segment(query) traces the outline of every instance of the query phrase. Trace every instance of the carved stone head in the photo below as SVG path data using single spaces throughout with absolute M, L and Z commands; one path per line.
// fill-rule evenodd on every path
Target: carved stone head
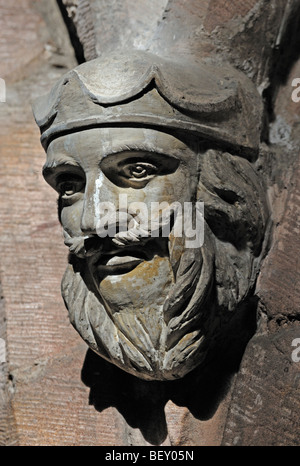
M 47 154 L 44 170 L 45 179 L 59 194 L 59 217 L 70 252 L 68 266 L 62 282 L 62 293 L 73 325 L 92 350 L 131 374 L 149 380 L 170 380 L 181 377 L 205 361 L 209 352 L 218 338 L 225 338 L 232 320 L 236 320 L 252 294 L 263 253 L 268 214 L 265 192 L 255 169 L 255 163 L 259 155 L 263 113 L 261 99 L 250 80 L 230 67 L 201 61 L 176 63 L 145 52 L 137 52 L 125 58 L 118 56 L 102 57 L 80 65 L 61 79 L 49 94 L 36 102 L 34 112 L 42 133 L 41 140 Z

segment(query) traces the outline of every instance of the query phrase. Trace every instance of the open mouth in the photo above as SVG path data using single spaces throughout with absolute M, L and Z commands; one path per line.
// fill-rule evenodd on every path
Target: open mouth
M 114 247 L 116 246 L 108 241 L 99 246 L 96 242 L 93 245 L 93 253 L 88 258 L 89 266 L 93 275 L 96 275 L 100 280 L 109 275 L 116 275 L 128 273 L 143 262 L 152 260 L 156 255 L 164 257 L 168 255 L 167 244 L 163 244 L 152 238 L 147 242 L 147 246 L 144 244 L 127 246 L 123 248 Z

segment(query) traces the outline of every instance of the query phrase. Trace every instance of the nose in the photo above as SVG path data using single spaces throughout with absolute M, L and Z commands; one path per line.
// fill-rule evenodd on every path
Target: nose
M 101 171 L 98 178 L 87 179 L 81 218 L 81 231 L 88 236 L 97 235 L 97 229 L 99 225 L 101 217 L 107 206 L 111 208 L 118 209 L 118 193 L 116 193 L 115 187 L 110 185 L 112 184 Z
M 92 203 L 89 198 L 89 200 L 85 200 L 84 203 L 82 215 L 81 220 L 81 230 L 86 236 L 96 235 L 96 223 L 95 208 L 94 203 Z

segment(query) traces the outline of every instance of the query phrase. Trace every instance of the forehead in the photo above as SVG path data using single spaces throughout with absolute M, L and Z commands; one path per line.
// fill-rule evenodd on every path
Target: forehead
M 178 156 L 181 158 L 191 154 L 191 149 L 183 142 L 177 138 L 169 134 L 150 129 L 140 128 L 95 128 L 62 136 L 52 141 L 47 150 L 47 164 L 53 166 L 60 163 L 78 163 L 83 166 L 96 160 L 100 161 L 108 155 L 130 150 L 149 152 L 154 152 Z

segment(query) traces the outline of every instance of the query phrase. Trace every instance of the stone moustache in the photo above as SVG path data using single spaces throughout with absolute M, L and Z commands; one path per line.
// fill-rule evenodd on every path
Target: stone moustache
M 255 169 L 260 153 L 263 111 L 261 99 L 252 82 L 243 74 L 230 67 L 203 60 L 174 62 L 146 52 L 136 52 L 125 57 L 114 55 L 95 59 L 80 65 L 62 78 L 47 96 L 39 98 L 34 106 L 34 114 L 41 131 L 41 142 L 48 156 L 43 173 L 46 180 L 59 194 L 59 217 L 70 252 L 68 266 L 62 281 L 62 293 L 72 324 L 93 351 L 133 375 L 148 380 L 171 380 L 183 377 L 198 366 L 204 365 L 219 340 L 230 340 L 235 323 L 243 315 L 254 290 L 256 280 L 265 251 L 269 218 L 265 189 Z M 100 203 L 111 202 L 119 209 L 118 201 L 123 194 L 127 195 L 128 203 L 142 202 L 147 206 L 154 202 L 204 204 L 204 241 L 199 247 L 185 248 L 185 237 L 172 234 L 173 219 L 171 215 L 169 237 L 126 233 L 126 225 L 134 220 L 134 214 L 122 211 L 123 225 L 117 224 L 116 235 L 101 238 L 97 233 Z

